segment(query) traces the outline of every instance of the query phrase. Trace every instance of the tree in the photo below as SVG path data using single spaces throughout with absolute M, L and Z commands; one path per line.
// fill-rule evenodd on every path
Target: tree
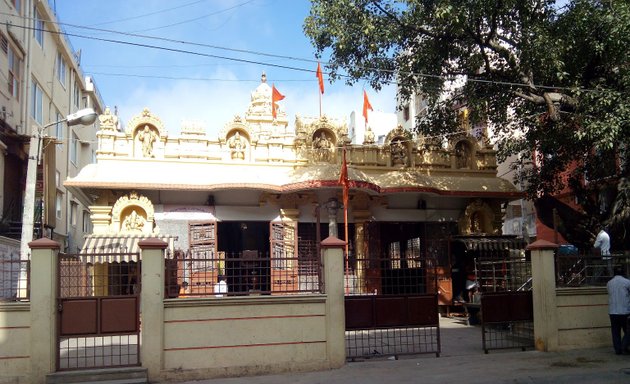
M 554 193 L 572 187 L 587 207 L 593 204 L 592 184 L 584 184 L 585 175 L 593 179 L 610 154 L 623 162 L 622 167 L 606 170 L 605 177 L 619 168 L 628 173 L 628 149 L 630 132 L 630 3 L 626 0 L 570 0 L 557 2 L 552 0 L 313 0 L 310 15 L 305 19 L 304 29 L 320 56 L 329 54 L 330 58 L 326 66 L 332 80 L 343 79 L 349 84 L 367 80 L 377 91 L 384 83 L 397 82 L 400 100 L 407 101 L 412 94 L 420 93 L 427 101 L 427 110 L 417 120 L 419 133 L 426 136 L 445 135 L 458 130 L 457 110 L 464 102 L 473 124 L 488 124 L 496 141 L 499 162 L 517 154 L 519 159 L 511 165 L 525 183 L 530 198 Z M 591 213 L 603 222 L 605 218 L 596 209 Z M 456 79 L 462 80 L 462 86 L 452 87 Z

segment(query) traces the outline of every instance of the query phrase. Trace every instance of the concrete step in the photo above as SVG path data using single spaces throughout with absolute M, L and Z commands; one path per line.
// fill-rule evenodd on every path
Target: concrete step
M 117 368 L 99 369 L 72 371 L 57 372 L 46 376 L 46 384 L 145 384 L 149 383 L 147 371 L 145 368 L 137 367 L 127 367 L 123 368 Z

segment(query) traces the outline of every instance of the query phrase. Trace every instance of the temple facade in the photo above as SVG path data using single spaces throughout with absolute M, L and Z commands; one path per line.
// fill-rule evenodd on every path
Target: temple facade
M 418 257 L 432 256 L 448 276 L 452 262 L 447 240 L 457 236 L 488 237 L 501 235 L 503 204 L 521 196 L 510 182 L 497 176 L 496 153 L 489 145 L 465 132 L 440 139 L 421 137 L 398 126 L 392 126 L 383 144 L 376 144 L 370 127 L 365 133 L 363 144 L 351 144 L 346 122 L 325 116 L 312 118 L 297 116 L 292 127 L 281 107 L 272 115 L 271 88 L 263 77 L 243 114 L 238 114 L 219 131 L 218 137 L 209 137 L 202 127 L 191 124 L 184 125 L 179 136 L 171 135 L 159 118 L 159 111 L 143 110 L 126 124 L 124 131 L 118 130 L 117 118 L 107 110 L 100 117 L 96 162 L 83 168 L 77 176 L 67 179 L 64 185 L 74 193 L 81 194 L 95 203 L 90 207 L 93 233 L 87 237 L 81 252 L 106 253 L 137 250 L 137 239 L 156 236 L 168 240 L 170 252 L 194 255 L 238 255 L 273 264 L 274 257 L 297 256 L 295 279 L 297 285 L 309 269 L 303 267 L 319 259 L 319 242 L 331 234 L 347 241 L 347 272 L 356 275 L 370 273 L 370 265 L 356 262 L 373 256 L 392 258 L 391 268 L 414 268 Z M 345 208 L 340 177 L 344 161 L 347 171 L 348 198 Z M 259 282 L 264 291 L 274 291 L 274 281 L 271 275 L 267 281 Z M 354 287 L 358 294 L 373 287 Z M 198 278 L 216 279 L 217 273 Z M 121 261 L 105 257 L 104 263 Z

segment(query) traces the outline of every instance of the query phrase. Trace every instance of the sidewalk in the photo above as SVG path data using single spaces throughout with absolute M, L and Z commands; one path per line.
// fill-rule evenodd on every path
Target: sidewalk
M 517 384 L 522 383 L 630 383 L 630 355 L 614 355 L 612 347 L 561 352 L 547 352 L 512 350 L 491 351 L 484 355 L 481 345 L 481 328 L 477 326 L 467 326 L 462 318 L 441 318 L 442 353 L 438 359 L 434 354 L 402 357 L 398 360 L 388 359 L 373 359 L 357 362 L 349 362 L 340 369 L 316 372 L 290 373 L 276 375 L 193 381 L 184 384 L 314 384 L 318 383 L 335 384 L 358 383 L 365 384 L 388 383 L 446 383 L 450 384 L 501 383 Z

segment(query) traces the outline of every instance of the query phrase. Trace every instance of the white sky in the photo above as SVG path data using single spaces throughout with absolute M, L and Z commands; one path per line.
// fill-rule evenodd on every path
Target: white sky
M 303 22 L 310 10 L 310 2 L 306 0 L 113 0 L 104 1 L 50 0 L 64 29 L 75 36 L 69 37 L 75 50 L 81 50 L 81 66 L 86 74 L 93 77 L 105 103 L 113 111 L 116 106 L 124 124 L 147 107 L 161 119 L 171 134 L 179 134 L 182 120 L 194 120 L 203 122 L 211 138 L 237 114 L 243 116 L 249 104 L 250 94 L 260 82 L 261 73 L 266 71 L 268 84 L 273 84 L 286 98 L 280 103 L 288 115 L 290 128 L 294 126 L 295 115 L 314 116 L 319 115 L 319 94 L 315 72 L 317 64 L 306 60 L 315 60 L 315 50 L 303 33 Z M 366 83 L 358 83 L 351 87 L 339 82 L 332 85 L 325 80 L 325 93 L 323 97 L 323 111 L 327 115 L 348 120 L 353 109 L 361 116 L 364 86 L 375 111 L 395 113 L 395 88 L 391 86 L 376 94 Z M 209 46 L 258 52 L 252 54 L 208 47 Z M 265 56 L 259 53 L 286 56 L 300 60 Z M 130 34 L 155 36 L 161 39 L 141 38 Z M 274 67 L 273 65 L 302 69 L 310 72 Z M 226 58 L 245 59 L 251 63 L 238 62 Z M 103 40 L 115 40 L 128 43 L 122 44 Z M 181 44 L 173 41 L 181 41 L 193 44 Z M 140 45 L 162 47 L 157 49 Z

